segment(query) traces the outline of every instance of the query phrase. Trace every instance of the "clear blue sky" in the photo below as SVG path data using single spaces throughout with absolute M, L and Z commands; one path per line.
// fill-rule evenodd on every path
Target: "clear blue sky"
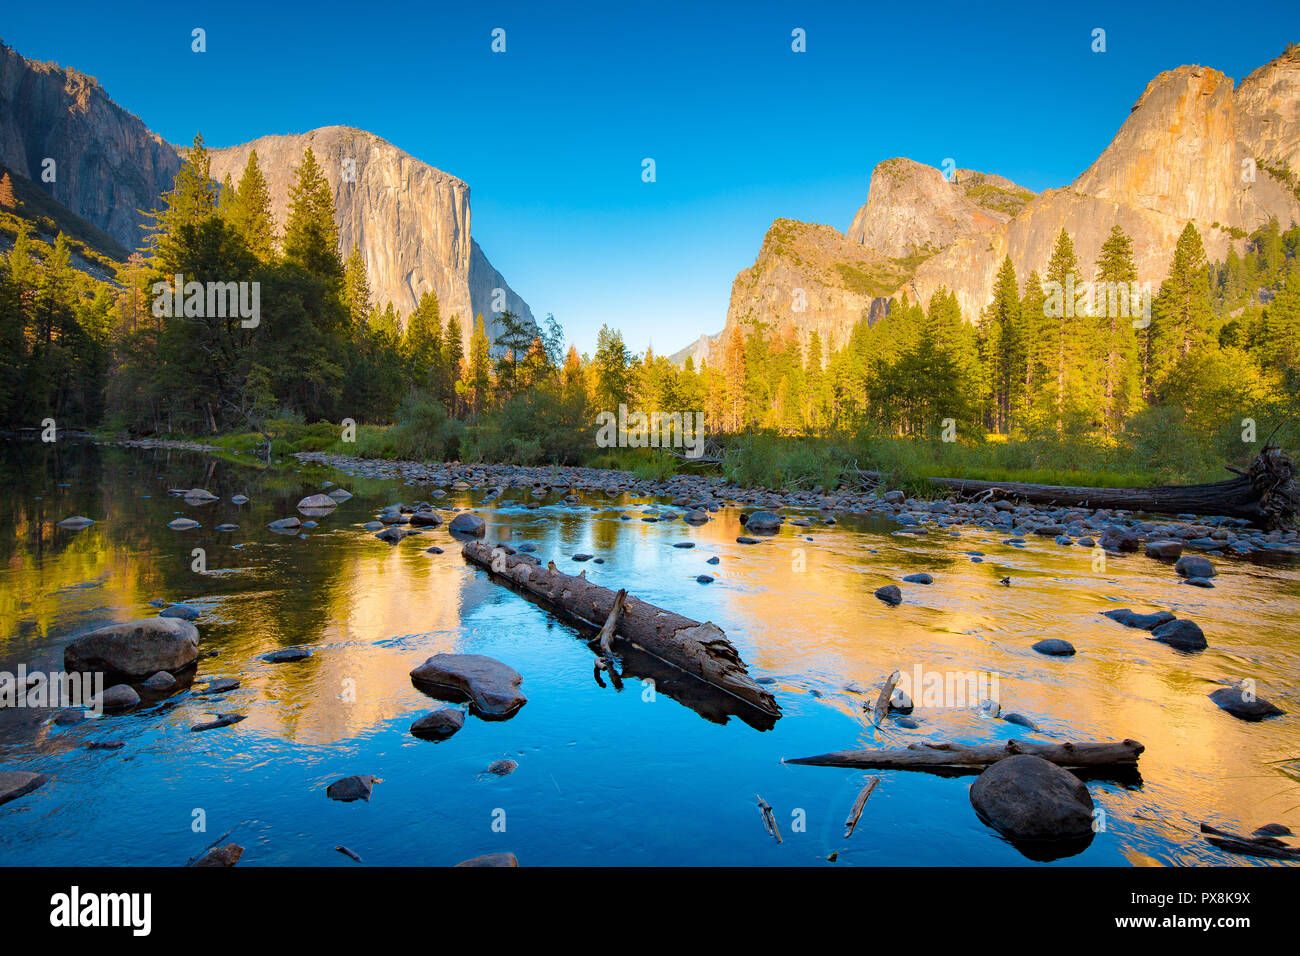
M 1213 66 L 1238 79 L 1300 38 L 1300 6 L 1293 2 L 1049 4 L 794 2 L 601 4 L 591 3 L 143 3 L 120 6 L 78 2 L 7 5 L 0 34 L 28 58 L 57 61 L 97 77 L 112 97 L 170 142 L 186 144 L 198 129 L 216 147 L 335 123 L 362 127 L 471 184 L 473 236 L 538 316 L 553 312 L 582 351 L 590 350 L 603 321 L 622 328 L 631 348 L 669 352 L 723 326 L 733 275 L 752 263 L 769 223 L 781 216 L 846 228 L 866 196 L 871 168 L 898 154 L 936 166 L 950 156 L 962 167 L 999 173 L 1035 190 L 1067 184 L 1105 147 L 1152 76 L 1186 62 Z M 207 30 L 208 53 L 190 53 L 190 30 Z M 491 53 L 491 30 L 506 29 L 506 54 Z M 1107 30 L 1107 53 L 1090 52 L 1095 27 Z M 806 30 L 807 53 L 791 52 L 791 30 Z M 645 157 L 656 159 L 657 183 L 640 179 Z

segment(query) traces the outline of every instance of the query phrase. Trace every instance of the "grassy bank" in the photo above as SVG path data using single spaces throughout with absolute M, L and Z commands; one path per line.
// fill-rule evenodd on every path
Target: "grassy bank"
M 344 441 L 340 425 L 324 422 L 309 424 L 289 419 L 264 423 L 263 429 L 272 439 L 271 464 L 290 462 L 294 453 L 313 451 L 370 459 L 574 465 L 625 470 L 645 479 L 665 479 L 680 471 L 720 475 L 745 487 L 825 489 L 860 486 L 860 472 L 879 472 L 886 486 L 920 494 L 935 494 L 927 478 L 937 476 L 1015 482 L 1113 487 L 1213 481 L 1228 477 L 1224 465 L 1246 463 L 1257 453 L 1268 433 L 1261 422 L 1257 442 L 1246 442 L 1235 428 L 1208 435 L 1194 434 L 1174 415 L 1149 416 L 1139 428 L 1108 440 L 1045 438 L 984 438 L 951 442 L 866 433 L 789 436 L 760 432 L 711 436 L 723 453 L 721 463 L 692 462 L 654 448 L 597 448 L 593 429 L 547 418 L 545 413 L 460 421 L 450 418 L 438 403 L 414 400 L 404 404 L 397 425 L 357 425 L 351 441 Z M 263 459 L 264 434 L 252 431 L 218 436 L 178 436 L 215 446 L 221 454 L 249 463 Z M 1277 441 L 1292 449 L 1300 436 L 1280 432 Z

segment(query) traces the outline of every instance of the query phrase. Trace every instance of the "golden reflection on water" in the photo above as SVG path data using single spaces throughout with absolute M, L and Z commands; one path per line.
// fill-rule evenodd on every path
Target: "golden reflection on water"
M 1122 809 L 1157 828 L 1185 830 L 1201 819 L 1247 832 L 1269 821 L 1300 827 L 1300 787 L 1284 768 L 1300 756 L 1294 716 L 1254 724 L 1232 719 L 1206 697 L 1226 679 L 1254 678 L 1261 694 L 1294 715 L 1300 659 L 1293 614 L 1300 603 L 1300 572 L 1289 566 L 1267 568 L 1221 559 L 1214 591 L 1181 586 L 1170 567 L 1135 555 L 1111 559 L 1105 571 L 1094 570 L 1090 551 L 1033 539 L 1024 550 L 1001 544 L 1001 534 L 965 529 L 958 539 L 938 530 L 922 538 L 889 534 L 892 525 L 789 528 L 755 546 L 738 545 L 738 512 L 726 510 L 704 527 L 640 521 L 644 504 L 595 497 L 598 512 L 566 510 L 552 500 L 542 511 L 484 509 L 491 535 L 538 542 L 540 558 L 562 565 L 576 549 L 606 556 L 607 565 L 582 565 L 590 577 L 723 626 L 755 673 L 775 677 L 780 698 L 819 693 L 818 704 L 856 720 L 857 739 L 827 739 L 823 750 L 934 740 L 987 740 L 1019 735 L 1019 729 L 966 710 L 917 708 L 918 730 L 874 729 L 863 709 L 892 669 L 996 672 L 1003 712 L 1023 713 L 1056 739 L 1137 739 L 1147 746 L 1140 765 L 1145 787 L 1116 793 Z M 219 649 L 202 674 L 240 678 L 241 731 L 320 748 L 350 739 L 409 710 L 419 698 L 407 676 L 415 661 L 463 646 L 469 612 L 495 589 L 464 564 L 444 527 L 388 547 L 357 526 L 371 515 L 359 498 L 343 506 L 305 540 L 266 534 L 264 522 L 287 513 L 296 492 L 267 495 L 239 514 L 241 548 L 207 530 L 230 511 L 226 502 L 202 512 L 205 530 L 186 536 L 158 529 L 183 502 L 140 498 L 137 487 L 102 488 L 97 526 L 73 535 L 53 525 L 64 514 L 49 502 L 11 503 L 5 515 L 0 608 L 0 666 L 22 661 L 57 666 L 66 637 L 99 623 L 155 613 L 146 602 L 158 596 L 199 603 L 204 646 Z M 1204 654 L 1183 655 L 1099 614 L 1113 607 L 1169 608 L 1202 624 L 1211 646 Z M 873 597 L 874 589 L 922 569 L 935 575 L 931 586 L 903 584 L 904 604 L 891 608 Z M 308 645 L 318 653 L 298 666 L 266 665 L 258 656 L 291 645 Z M 1067 638 L 1080 652 L 1069 659 L 1045 658 L 1029 648 L 1043 637 Z M 207 546 L 210 573 L 197 579 L 187 567 L 191 547 Z M 1135 866 L 1157 861 L 1132 845 L 1124 853 Z M 718 577 L 707 587 L 690 581 L 699 572 Z M 682 539 L 697 543 L 690 551 L 669 547 Z M 443 556 L 423 553 L 432 543 L 447 549 Z M 985 552 L 983 562 L 972 561 L 966 550 Z

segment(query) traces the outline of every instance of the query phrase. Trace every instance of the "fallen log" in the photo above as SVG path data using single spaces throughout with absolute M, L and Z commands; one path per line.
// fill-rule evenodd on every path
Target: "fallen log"
M 1127 739 L 1121 742 L 1068 742 L 1060 744 L 1044 744 L 1015 740 L 1000 744 L 971 745 L 947 743 L 936 744 L 918 743 L 901 748 L 837 751 L 814 756 L 784 760 L 783 763 L 868 769 L 923 770 L 937 768 L 969 769 L 986 767 L 1006 757 L 1021 754 L 1037 755 L 1064 768 L 1135 766 L 1145 746 L 1135 740 Z
M 781 710 L 773 695 L 754 681 L 735 648 L 716 624 L 699 622 L 626 595 L 614 632 L 614 636 L 771 716 L 780 716 Z M 609 621 L 618 596 L 614 591 L 586 580 L 585 575 L 573 576 L 559 571 L 551 564 L 542 568 L 531 556 L 519 554 L 505 546 L 469 540 L 462 549 L 465 559 L 487 571 L 495 580 L 518 588 L 551 612 L 592 629 L 602 629 L 602 623 Z
M 1035 504 L 1117 509 L 1165 514 L 1219 515 L 1246 519 L 1271 530 L 1293 525 L 1300 510 L 1300 490 L 1297 486 L 1295 464 L 1280 448 L 1268 444 L 1245 471 L 1230 468 L 1238 477 L 1214 483 L 1133 488 L 1075 487 L 931 477 L 930 482 L 982 500 L 1016 499 Z
M 891 698 L 894 690 L 901 677 L 900 671 L 895 670 L 886 681 L 872 709 L 872 715 L 873 725 L 878 727 L 881 720 L 888 711 Z

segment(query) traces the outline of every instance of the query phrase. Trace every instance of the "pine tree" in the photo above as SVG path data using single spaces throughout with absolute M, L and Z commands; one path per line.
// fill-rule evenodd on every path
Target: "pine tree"
M 338 251 L 339 237 L 335 219 L 332 190 L 310 147 L 307 147 L 289 193 L 290 205 L 284 240 L 284 250 L 286 258 L 311 273 L 327 280 L 341 278 L 343 270 Z
M 275 242 L 275 225 L 269 188 L 259 166 L 256 150 L 250 152 L 245 168 L 237 187 L 229 191 L 230 198 L 227 212 L 227 216 L 234 230 L 239 234 L 250 251 L 263 263 L 270 262 L 274 256 Z M 222 195 L 224 203 L 228 192 L 228 187 L 223 187 Z
M 491 385 L 490 341 L 487 335 L 483 318 L 480 313 L 476 318 L 471 335 L 469 352 L 463 384 L 473 413 L 478 413 L 486 407 Z
M 1013 408 L 1018 408 L 1025 388 L 1026 340 L 1021 302 L 1014 266 L 1008 255 L 1000 267 L 995 281 L 993 298 L 986 310 L 978 331 L 981 356 L 990 384 L 991 406 L 988 413 L 988 424 L 994 431 L 1005 433 L 1009 427 Z
M 458 414 L 463 408 L 460 391 L 456 386 L 463 372 L 464 356 L 463 331 L 458 315 L 454 314 L 448 321 L 443 339 L 442 356 L 443 381 L 439 383 L 441 390 L 437 396 Z
M 152 223 L 147 227 L 146 250 L 150 252 L 158 268 L 165 274 L 174 273 L 183 254 L 179 246 L 187 240 L 182 230 L 193 229 L 217 215 L 218 199 L 218 188 L 211 178 L 210 161 L 201 134 L 197 134 L 176 176 L 172 189 L 163 195 L 164 208 L 145 213 Z
M 622 333 L 603 324 L 597 336 L 597 349 L 594 361 L 594 398 L 597 409 L 617 414 L 619 405 L 628 403 L 630 399 L 630 381 L 629 368 L 631 356 L 627 349 Z
M 372 306 L 372 294 L 369 286 L 365 263 L 358 246 L 354 244 L 343 267 L 343 281 L 342 294 L 347 316 L 354 329 L 360 328 L 368 321 Z
M 1102 420 L 1112 435 L 1117 434 L 1137 399 L 1138 385 L 1137 339 L 1134 333 L 1134 322 L 1141 319 L 1141 295 L 1132 296 L 1132 283 L 1138 278 L 1130 239 L 1117 223 L 1101 249 L 1097 262 L 1095 282 L 1098 292 L 1095 310 L 1098 317 L 1097 335 L 1094 359 L 1102 364 Z
M 1148 392 L 1157 390 L 1176 363 L 1190 355 L 1193 349 L 1209 341 L 1212 335 L 1213 318 L 1209 297 L 1209 269 L 1200 235 L 1193 223 L 1189 222 L 1179 237 L 1169 272 L 1152 306 L 1151 355 L 1147 386 Z
M 421 296 L 416 308 L 408 317 L 403 340 L 403 354 L 408 366 L 408 373 L 417 387 L 424 388 L 437 397 L 443 389 L 443 338 L 438 299 L 434 292 L 426 291 Z

